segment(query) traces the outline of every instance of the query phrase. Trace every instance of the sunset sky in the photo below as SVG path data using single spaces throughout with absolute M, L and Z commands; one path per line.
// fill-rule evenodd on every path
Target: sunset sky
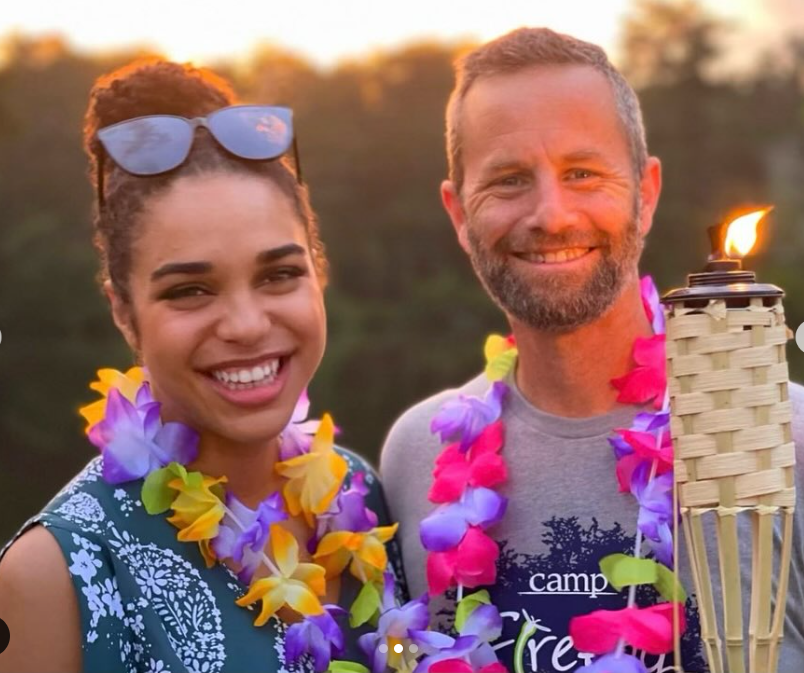
M 468 38 L 486 40 L 521 25 L 545 25 L 603 45 L 616 58 L 615 44 L 621 20 L 630 10 L 633 0 L 466 0 L 462 3 L 445 0 L 407 0 L 398 3 L 381 0 L 194 0 L 138 0 L 134 2 L 87 0 L 21 0 L 4 3 L 0 16 L 0 37 L 16 31 L 28 35 L 60 32 L 74 48 L 90 51 L 107 50 L 134 44 L 158 49 L 170 58 L 208 63 L 222 57 L 229 59 L 244 55 L 255 45 L 266 42 L 290 49 L 322 66 L 331 66 L 344 59 L 358 57 L 409 42 L 429 38 L 452 41 Z M 804 30 L 804 3 L 800 0 L 702 0 L 703 5 L 717 15 L 734 20 L 737 27 L 729 38 L 736 60 L 777 39 L 787 30 Z

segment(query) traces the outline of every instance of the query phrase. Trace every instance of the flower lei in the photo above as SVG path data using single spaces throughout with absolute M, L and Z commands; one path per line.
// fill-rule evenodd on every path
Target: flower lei
M 135 367 L 124 373 L 106 368 L 98 372 L 99 380 L 89 386 L 103 397 L 79 410 L 87 422 L 87 437 L 103 454 L 102 477 L 113 485 L 144 478 L 140 498 L 148 514 L 159 514 L 172 510 L 168 521 L 178 529 L 178 540 L 197 543 L 207 568 L 224 559 L 236 564 L 238 578 L 250 588 L 236 603 L 244 608 L 262 600 L 261 610 L 253 623 L 261 627 L 286 606 L 304 618 L 288 628 L 285 640 L 285 660 L 290 664 L 309 654 L 316 671 L 326 671 L 333 656 L 344 652 L 344 634 L 335 619 L 347 612 L 336 605 L 322 605 L 327 580 L 339 576 L 346 568 L 364 584 L 348 615 L 353 628 L 377 617 L 382 602 L 378 588 L 393 580 L 385 571 L 388 559 L 384 544 L 394 537 L 398 524 L 377 527 L 377 515 L 365 506 L 366 487 L 363 473 L 354 474 L 349 488 L 342 488 L 348 465 L 334 449 L 335 426 L 327 413 L 320 421 L 305 421 L 310 404 L 305 393 L 300 399 L 290 423 L 281 436 L 280 462 L 275 463 L 275 471 L 287 479 L 281 492 L 272 493 L 252 510 L 223 488 L 227 477 L 213 477 L 185 469 L 198 456 L 198 433 L 184 424 L 160 421 L 160 403 L 153 398 L 144 369 Z M 315 563 L 299 563 L 299 543 L 279 522 L 300 514 L 313 531 L 308 548 Z M 263 551 L 270 540 L 271 558 Z
M 617 402 L 643 405 L 651 402 L 656 411 L 637 414 L 631 428 L 617 428 L 609 441 L 617 458 L 616 475 L 620 492 L 631 493 L 640 505 L 634 554 L 612 554 L 600 560 L 600 570 L 617 591 L 629 588 L 627 607 L 620 610 L 600 610 L 571 619 L 569 630 L 576 648 L 599 656 L 578 673 L 647 673 L 642 660 L 624 652 L 625 645 L 658 655 L 674 649 L 673 619 L 676 612 L 683 632 L 685 595 L 673 571 L 673 450 L 669 430 L 670 415 L 665 366 L 665 323 L 656 288 L 650 276 L 641 279 L 642 304 L 655 335 L 635 340 L 632 355 L 636 365 L 629 373 L 610 382 L 618 391 Z M 499 547 L 486 531 L 504 518 L 508 500 L 493 489 L 507 480 L 507 466 L 501 454 L 505 439 L 501 408 L 510 387 L 503 381 L 516 364 L 517 350 L 514 338 L 491 335 L 485 343 L 486 377 L 492 383 L 484 398 L 463 395 L 442 405 L 431 424 L 431 431 L 447 444 L 435 462 L 432 486 L 427 498 L 438 507 L 420 523 L 420 539 L 428 553 L 426 569 L 429 594 L 435 596 L 454 586 L 457 590 L 456 628 L 460 631 L 463 614 L 479 601 L 490 607 L 486 591 L 463 597 L 463 589 L 495 584 Z M 667 602 L 641 608 L 636 606 L 636 586 L 651 584 Z M 520 673 L 525 644 L 537 629 L 535 621 L 525 621 L 515 645 L 515 667 Z M 479 667 L 460 669 L 454 666 L 443 670 L 489 671 L 497 669 Z M 642 557 L 644 543 L 655 558 Z M 465 664 L 473 665 L 468 658 L 462 657 Z

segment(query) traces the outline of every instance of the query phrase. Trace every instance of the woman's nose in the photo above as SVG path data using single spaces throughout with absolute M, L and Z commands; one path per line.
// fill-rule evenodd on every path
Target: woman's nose
M 218 324 L 218 336 L 225 341 L 245 344 L 247 345 L 259 342 L 266 336 L 270 329 L 272 324 L 271 318 L 265 304 L 265 298 L 256 297 L 250 293 L 244 293 L 230 299 L 225 305 Z

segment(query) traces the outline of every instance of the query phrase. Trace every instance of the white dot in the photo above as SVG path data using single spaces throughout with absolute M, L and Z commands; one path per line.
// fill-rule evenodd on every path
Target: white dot
M 387 653 L 388 649 L 388 646 L 385 644 L 381 644 L 378 649 L 379 649 L 380 652 L 384 654 Z
M 417 651 L 418 653 L 418 647 L 415 643 L 411 643 L 409 647 L 409 651 L 413 654 L 415 654 Z
M 398 643 L 394 645 L 394 652 L 398 654 L 403 652 L 403 645 L 400 643 Z
M 797 345 L 800 350 L 804 351 L 804 322 L 797 328 L 795 336 L 795 340 Z

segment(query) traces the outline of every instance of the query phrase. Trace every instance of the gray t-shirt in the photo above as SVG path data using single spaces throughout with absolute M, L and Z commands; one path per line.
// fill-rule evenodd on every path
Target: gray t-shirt
M 510 391 L 504 406 L 505 442 L 503 451 L 508 467 L 509 478 L 498 490 L 510 500 L 504 520 L 488 532 L 501 545 L 497 583 L 487 589 L 503 617 L 503 635 L 495 645 L 500 660 L 513 672 L 514 641 L 526 616 L 539 620 L 539 629 L 529 640 L 521 661 L 524 672 L 573 671 L 591 661 L 591 655 L 576 651 L 568 634 L 569 618 L 599 609 L 619 609 L 626 606 L 627 590 L 616 592 L 600 572 L 598 561 L 612 552 L 634 553 L 638 506 L 632 495 L 618 492 L 613 451 L 607 441 L 614 428 L 629 427 L 638 408 L 624 405 L 605 415 L 581 419 L 557 417 L 531 406 L 509 376 Z M 443 447 L 430 430 L 430 422 L 443 403 L 461 393 L 483 397 L 489 384 L 481 375 L 457 390 L 445 390 L 408 410 L 393 426 L 382 452 L 380 470 L 392 520 L 400 522 L 399 536 L 411 597 L 426 592 L 426 553 L 419 540 L 419 523 L 436 507 L 427 500 L 434 460 Z M 798 495 L 784 641 L 779 667 L 780 673 L 804 672 L 804 388 L 791 383 L 790 396 L 793 408 L 793 435 L 796 447 Z M 681 643 L 685 672 L 708 671 L 700 636 L 700 626 L 692 582 L 682 540 L 680 556 L 681 579 L 688 592 L 686 631 Z M 431 601 L 431 611 L 439 628 L 449 628 L 454 612 L 454 590 Z M 740 521 L 742 550 L 748 562 L 743 565 L 743 592 L 746 600 L 750 591 L 750 530 L 747 518 Z M 652 673 L 673 671 L 673 654 L 657 656 L 638 652 Z M 657 597 L 652 588 L 641 587 L 637 593 L 638 604 L 651 605 Z M 717 545 L 712 534 L 711 559 Z M 749 612 L 744 606 L 746 629 Z

